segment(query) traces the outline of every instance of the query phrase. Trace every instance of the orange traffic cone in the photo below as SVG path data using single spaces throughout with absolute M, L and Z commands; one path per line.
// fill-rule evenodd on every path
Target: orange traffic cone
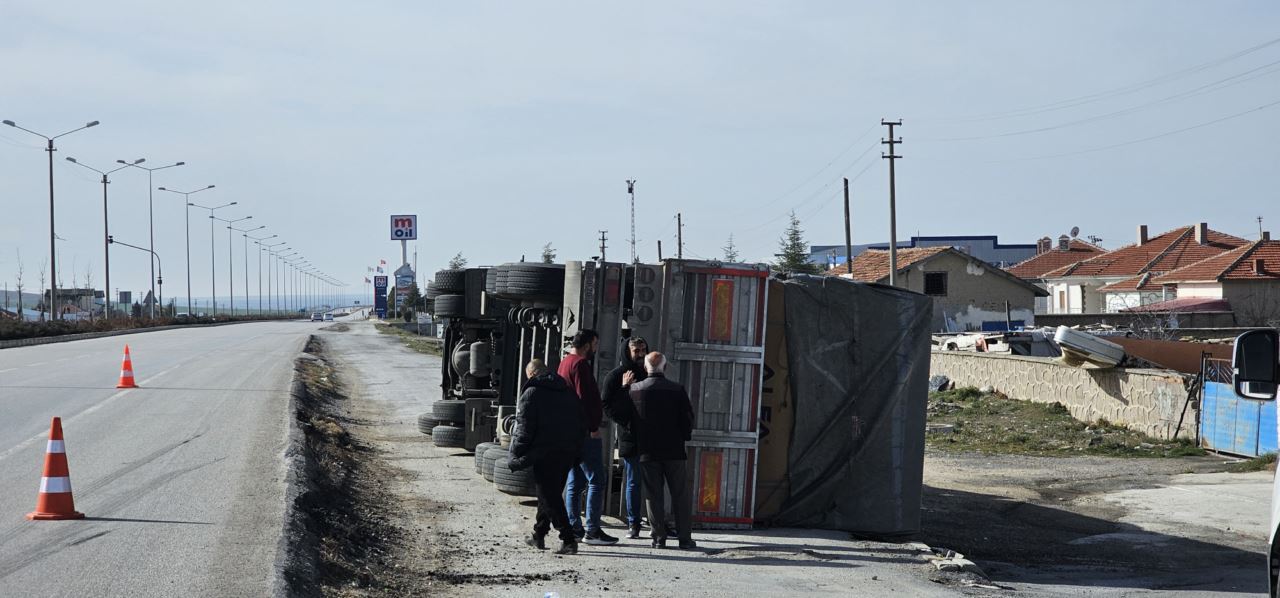
M 64 444 L 60 417 L 53 417 L 51 425 L 43 474 L 35 511 L 26 515 L 28 520 L 53 520 L 80 519 L 86 516 L 82 513 L 75 511 Z
M 117 388 L 137 388 L 134 378 L 134 376 L 129 347 L 126 343 L 125 347 L 122 368 L 117 386 Z

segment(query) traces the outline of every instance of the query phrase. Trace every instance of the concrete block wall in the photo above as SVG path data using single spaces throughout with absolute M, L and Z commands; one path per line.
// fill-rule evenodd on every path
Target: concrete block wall
M 1085 369 L 1061 365 L 1052 358 L 1028 357 L 993 354 L 951 352 L 933 352 L 931 356 L 931 375 L 946 375 L 956 386 L 991 387 L 1015 399 L 1046 403 L 1061 402 L 1075 418 L 1089 423 L 1101 418 L 1160 439 L 1172 438 L 1187 397 L 1187 383 L 1181 373 L 1165 370 L 1133 369 Z M 1178 437 L 1193 438 L 1198 414 L 1194 408 L 1189 408 Z

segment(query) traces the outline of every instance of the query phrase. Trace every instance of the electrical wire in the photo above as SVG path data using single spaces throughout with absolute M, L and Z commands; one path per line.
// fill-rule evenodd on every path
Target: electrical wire
M 1207 62 L 1133 84 L 1035 106 L 998 112 L 960 117 L 926 119 L 933 122 L 979 122 L 1020 117 L 1065 109 L 1133 93 L 1176 80 L 1204 71 L 1280 43 L 1280 38 L 1275 38 Z

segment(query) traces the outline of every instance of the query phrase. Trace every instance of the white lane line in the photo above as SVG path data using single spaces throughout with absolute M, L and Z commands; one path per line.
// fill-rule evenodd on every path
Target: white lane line
M 89 407 L 84 410 L 67 417 L 62 418 L 64 422 L 71 422 L 79 419 L 98 410 L 117 399 L 138 389 L 124 389 Z M 21 442 L 0 454 L 0 462 L 17 452 L 28 448 L 32 445 L 47 438 L 47 432 L 43 432 Z M 180 363 L 147 378 L 139 381 L 139 385 L 144 387 L 148 384 L 186 364 Z
M 19 368 L 9 368 L 1 370 L 0 369 L 0 373 L 3 373 L 15 370 Z
M 35 367 L 44 365 L 50 362 L 35 362 L 27 365 L 27 367 Z

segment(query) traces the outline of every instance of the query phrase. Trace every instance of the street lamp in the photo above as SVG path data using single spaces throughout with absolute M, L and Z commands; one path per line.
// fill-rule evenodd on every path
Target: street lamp
M 160 292 L 162 295 L 163 281 L 163 276 L 161 260 L 155 252 L 146 248 L 129 244 L 115 240 L 112 235 L 108 235 L 107 240 L 107 244 L 117 244 L 149 253 L 154 259 L 152 261 L 154 265 L 158 267 L 159 275 L 157 279 L 160 286 Z M 160 295 L 153 294 L 152 299 L 152 310 L 154 313 L 154 306 L 160 299 Z
M 292 266 L 288 260 L 301 254 L 295 250 L 293 253 L 279 256 L 281 267 L 279 271 L 281 278 L 280 300 L 280 305 L 285 313 L 291 312 L 291 304 L 289 294 L 289 278 L 284 271 L 283 266 Z
M 140 166 L 141 163 L 145 162 L 145 158 L 140 158 L 133 161 L 117 160 L 117 163 L 147 171 L 148 175 L 148 198 L 150 251 L 154 252 L 154 228 L 153 205 L 153 187 L 152 173 L 155 171 L 184 165 L 185 162 L 180 161 L 173 164 L 152 168 Z M 154 296 L 155 290 L 155 285 L 156 271 L 153 263 L 151 275 L 152 280 L 151 285 L 151 290 Z M 153 301 L 151 311 L 151 317 L 155 318 L 155 304 Z
M 103 188 L 103 214 L 104 236 L 104 314 L 106 318 L 111 318 L 110 285 L 109 249 L 108 204 L 108 189 L 109 179 L 107 175 L 128 167 L 123 166 L 107 171 L 103 171 L 79 162 L 73 157 L 67 156 L 66 160 L 72 163 L 98 173 L 102 176 L 101 181 Z
M 248 237 L 246 238 L 254 240 L 259 249 L 258 254 L 258 277 L 259 311 L 259 315 L 263 315 L 262 280 L 262 245 L 261 241 L 277 237 L 279 235 L 274 234 L 264 237 Z
M 2 120 L 1 123 L 40 137 L 47 141 L 47 146 L 49 170 L 49 200 L 50 260 L 50 299 L 51 307 L 57 307 L 55 227 L 54 194 L 53 154 L 56 150 L 54 140 L 72 133 L 98 125 L 99 121 L 95 120 L 75 129 L 50 137 L 25 128 L 18 125 L 12 120 Z M 50 309 L 54 319 L 61 319 L 60 309 Z
M 214 245 L 214 228 L 213 215 L 216 210 L 232 206 L 238 203 L 233 201 L 226 204 L 211 207 L 193 203 L 188 203 L 188 206 L 209 210 L 209 214 L 211 230 L 211 314 L 216 314 L 217 310 L 216 299 L 216 255 Z
M 186 266 L 188 316 L 195 317 L 192 308 L 191 274 L 190 261 L 190 239 L 189 216 L 189 209 L 192 205 L 189 201 L 189 195 L 214 188 L 216 186 L 211 184 L 206 187 L 187 192 L 178 191 L 161 187 L 157 189 L 173 193 L 183 195 L 185 204 L 184 209 L 186 221 Z
M 249 315 L 249 308 L 250 304 L 249 297 L 248 270 L 248 265 L 247 242 L 249 238 L 247 233 L 267 228 L 264 224 L 255 228 L 247 229 L 235 229 L 228 225 L 228 229 L 242 233 L 244 264 L 244 279 L 245 283 L 244 288 L 245 300 L 244 304 L 245 316 Z
M 286 242 L 281 241 L 271 245 L 261 245 L 260 250 L 264 247 L 269 255 L 267 263 L 267 307 L 268 311 L 274 313 L 275 309 L 275 304 L 273 292 L 273 276 L 272 274 L 273 262 L 276 256 L 276 248 L 282 245 L 287 245 Z M 290 249 L 286 247 L 277 251 L 286 251 Z
M 229 310 L 231 315 L 234 316 L 234 289 L 233 266 L 233 256 L 232 227 L 229 225 L 253 218 L 249 216 L 231 220 L 219 218 L 211 215 L 210 218 L 227 224 L 228 232 L 228 257 L 229 285 L 230 289 L 229 294 Z

